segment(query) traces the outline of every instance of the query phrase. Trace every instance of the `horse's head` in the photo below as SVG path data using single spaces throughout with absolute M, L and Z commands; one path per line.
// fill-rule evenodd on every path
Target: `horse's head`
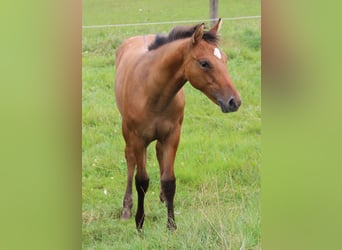
M 227 56 L 217 47 L 217 34 L 223 21 L 221 19 L 208 31 L 204 33 L 204 24 L 197 25 L 193 34 L 190 40 L 189 51 L 185 57 L 185 75 L 188 81 L 196 88 L 207 95 L 213 102 L 220 106 L 223 113 L 238 111 L 237 110 L 241 104 L 241 100 L 239 92 L 236 89 L 227 71 L 226 65 L 227 63 Z

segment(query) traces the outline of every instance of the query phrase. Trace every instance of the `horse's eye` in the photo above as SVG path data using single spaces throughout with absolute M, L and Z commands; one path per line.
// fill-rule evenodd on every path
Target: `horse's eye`
M 210 69 L 211 67 L 210 63 L 208 61 L 204 60 L 200 60 L 199 63 L 199 65 L 202 67 L 200 68 L 206 69 Z

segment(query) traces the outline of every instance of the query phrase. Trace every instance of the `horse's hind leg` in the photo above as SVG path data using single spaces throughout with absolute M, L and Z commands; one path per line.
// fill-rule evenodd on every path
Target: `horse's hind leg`
M 162 145 L 160 141 L 157 141 L 156 146 L 156 155 L 159 163 L 160 171 L 160 180 L 162 176 L 163 175 L 163 171 L 162 164 L 163 154 Z M 164 202 L 165 198 L 164 197 L 162 186 L 161 184 L 160 189 L 160 201 L 163 202 Z
M 145 213 L 144 215 L 144 200 L 149 184 L 149 179 L 148 175 L 146 171 L 146 146 L 142 143 L 137 140 L 130 140 L 126 145 L 125 153 L 127 164 L 128 171 L 127 184 L 125 195 L 123 201 L 123 205 L 122 218 L 123 220 L 127 219 L 131 217 L 131 210 L 133 205 L 132 190 L 132 184 L 134 172 L 135 165 L 137 165 L 137 172 L 135 176 L 135 184 L 138 196 L 138 200 L 137 211 L 135 216 L 136 226 L 139 231 L 142 227 L 144 222 Z
M 127 164 L 127 183 L 126 190 L 123 201 L 123 207 L 121 219 L 124 220 L 129 219 L 131 216 L 131 210 L 133 205 L 132 190 L 132 185 L 134 170 L 136 163 L 134 152 L 130 147 L 126 146 L 125 153 L 126 160 Z

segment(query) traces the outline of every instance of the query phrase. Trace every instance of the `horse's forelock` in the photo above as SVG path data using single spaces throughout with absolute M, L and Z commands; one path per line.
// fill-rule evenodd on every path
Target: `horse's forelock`
M 215 45 L 219 42 L 219 38 L 217 34 L 217 33 L 212 32 L 210 31 L 206 31 L 208 32 L 204 32 L 202 39 L 209 43 L 215 44 Z

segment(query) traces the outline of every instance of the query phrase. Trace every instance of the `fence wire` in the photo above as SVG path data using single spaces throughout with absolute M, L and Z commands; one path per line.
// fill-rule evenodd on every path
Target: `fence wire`
M 185 20 L 173 21 L 153 22 L 136 23 L 124 24 L 114 24 L 96 25 L 82 26 L 82 29 L 99 29 L 104 28 L 123 27 L 135 26 L 154 25 L 171 24 L 186 23 L 190 23 L 207 22 L 216 20 L 218 19 L 207 19 L 205 20 Z M 234 21 L 232 20 L 252 19 L 259 19 L 262 17 L 260 16 L 239 16 L 241 17 L 236 17 L 220 18 L 223 20 Z

